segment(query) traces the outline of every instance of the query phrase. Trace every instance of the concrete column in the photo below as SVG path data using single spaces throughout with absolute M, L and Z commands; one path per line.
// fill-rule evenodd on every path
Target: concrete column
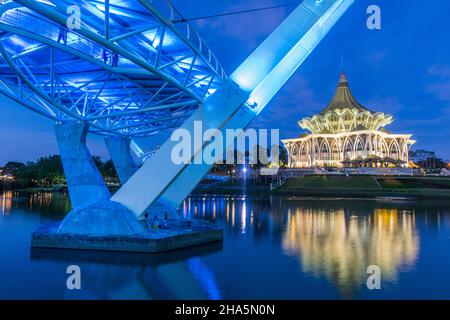
M 86 138 L 88 130 L 88 126 L 82 123 L 77 122 L 59 123 L 55 125 L 55 131 L 63 165 L 73 209 L 103 200 L 110 199 L 110 194 L 95 164 L 89 151 L 86 146 Z
M 112 136 L 105 138 L 105 143 L 107 147 L 109 153 L 122 185 L 136 172 L 138 168 L 135 162 L 132 157 L 130 148 L 131 138 L 125 137 Z
M 62 234 L 95 235 L 109 236 L 114 235 L 129 235 L 138 234 L 146 231 L 146 227 L 137 220 L 135 216 L 129 209 L 118 203 L 110 201 L 110 193 L 105 184 L 86 146 L 86 138 L 89 127 L 81 123 L 72 122 L 55 125 L 55 130 L 58 143 L 72 203 L 73 210 L 67 215 L 58 227 L 57 233 Z

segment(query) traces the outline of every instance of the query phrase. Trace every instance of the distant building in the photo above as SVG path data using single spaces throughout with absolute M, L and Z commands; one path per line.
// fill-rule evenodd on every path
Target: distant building
M 408 166 L 410 146 L 415 143 L 411 134 L 393 134 L 384 128 L 393 122 L 393 116 L 380 112 L 374 112 L 361 105 L 352 95 L 344 72 L 342 72 L 335 95 L 329 104 L 318 114 L 302 119 L 298 123 L 301 128 L 310 132 L 303 134 L 298 138 L 282 140 L 289 154 L 288 166 L 292 168 L 325 167 L 404 167 Z
M 412 161 L 420 167 L 424 169 L 431 170 L 439 169 L 443 168 L 448 167 L 448 161 L 445 161 L 441 159 L 436 156 L 435 152 L 434 152 L 421 149 L 420 150 L 410 151 L 409 155 L 411 160 Z
M 432 158 L 436 159 L 437 158 L 435 152 L 424 150 L 421 149 L 419 150 L 410 151 L 409 155 L 412 162 L 419 163 L 427 160 Z

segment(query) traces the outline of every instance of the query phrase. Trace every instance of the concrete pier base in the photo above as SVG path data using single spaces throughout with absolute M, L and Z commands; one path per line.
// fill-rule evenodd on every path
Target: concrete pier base
M 147 230 L 145 224 L 137 220 L 136 216 L 127 208 L 120 204 L 109 200 L 110 194 L 98 170 L 86 145 L 88 126 L 78 122 L 71 122 L 67 123 L 60 123 L 55 126 L 55 131 L 63 165 L 73 209 L 59 225 L 55 232 L 62 234 L 92 235 L 103 236 L 109 235 L 124 236 L 143 233 Z
M 223 241 L 214 241 L 206 244 L 188 247 L 181 250 L 173 250 L 156 254 L 145 252 L 132 252 L 128 251 L 126 255 L 119 251 L 87 250 L 65 249 L 42 248 L 40 247 L 32 247 L 30 251 L 30 258 L 34 261 L 57 262 L 66 263 L 67 265 L 83 263 L 92 264 L 104 264 L 118 266 L 122 265 L 135 266 L 156 266 L 182 262 L 190 258 L 206 256 L 215 253 L 220 252 L 223 248 Z
M 111 158 L 120 180 L 121 184 L 123 184 L 136 172 L 138 168 L 135 162 L 132 157 L 131 152 L 130 146 L 131 142 L 131 138 L 123 137 L 112 136 L 105 138 L 105 143 Z
M 219 242 L 223 240 L 223 229 L 205 221 L 199 220 L 168 220 L 165 224 L 156 229 L 149 230 L 140 234 L 125 235 L 115 236 L 117 235 L 73 234 L 67 233 L 63 234 L 59 233 L 60 223 L 50 223 L 42 227 L 32 234 L 32 239 L 31 246 L 37 248 L 72 249 L 109 251 L 138 252 L 143 252 L 154 253 L 168 251 L 208 243 Z
M 144 223 L 138 220 L 135 216 L 129 209 L 118 203 L 108 200 L 104 200 L 98 202 L 77 208 L 71 211 L 60 224 L 57 231 L 60 234 L 96 235 L 103 236 L 110 235 L 123 236 L 127 236 L 144 233 L 148 229 Z
M 91 250 L 141 252 L 154 253 L 220 241 L 223 241 L 223 229 L 205 221 L 197 220 L 169 220 L 169 214 L 165 211 L 160 214 L 154 214 L 151 218 L 158 216 L 158 228 L 149 228 L 148 222 L 144 220 L 140 221 L 132 211 L 120 203 L 110 200 L 110 194 L 86 146 L 86 138 L 88 127 L 81 123 L 72 123 L 56 124 L 55 130 L 67 181 L 73 209 L 61 222 L 44 225 L 33 234 L 31 246 L 38 248 L 49 248 Z M 105 140 L 122 183 L 124 183 L 135 172 L 136 167 L 130 153 L 130 139 L 112 137 Z
M 156 216 L 160 219 L 165 219 L 167 215 L 169 219 L 182 219 L 181 212 L 169 204 L 160 199 L 157 199 L 147 210 L 149 218 Z

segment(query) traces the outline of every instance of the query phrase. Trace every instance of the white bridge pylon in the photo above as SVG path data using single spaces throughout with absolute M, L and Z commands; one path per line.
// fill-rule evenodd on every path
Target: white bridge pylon
M 182 128 L 194 133 L 194 121 L 201 121 L 205 132 L 210 129 L 217 129 L 211 138 L 220 131 L 224 134 L 226 129 L 245 129 L 262 110 L 303 62 L 355 0 L 305 0 L 292 12 L 270 36 L 250 55 L 221 87 L 196 111 L 187 119 Z M 208 143 L 193 146 L 192 161 L 188 164 L 176 164 L 171 161 L 171 153 L 177 143 L 169 139 L 110 199 L 129 208 L 139 220 L 151 205 L 159 202 L 170 208 L 177 208 L 212 166 L 194 159 L 202 156 L 203 150 Z M 224 156 L 217 155 L 217 160 Z

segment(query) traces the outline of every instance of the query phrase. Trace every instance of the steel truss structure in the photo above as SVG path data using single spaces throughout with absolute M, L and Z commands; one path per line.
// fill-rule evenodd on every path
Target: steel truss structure
M 63 230 L 100 234 L 114 229 L 121 234 L 131 231 L 120 226 L 134 226 L 133 232 L 138 232 L 141 226 L 135 221 L 145 219 L 147 210 L 155 210 L 157 215 L 167 211 L 173 217 L 178 217 L 177 208 L 213 165 L 203 161 L 203 150 L 228 129 L 245 129 L 266 106 L 355 0 L 303 0 L 245 61 L 228 77 L 211 51 L 167 0 L 79 0 L 74 2 L 66 0 L 6 0 L 0 7 L 0 53 L 3 59 L 0 65 L 0 92 L 24 106 L 58 122 L 55 128 L 71 197 L 79 199 L 85 204 L 88 195 L 93 207 L 75 209 L 65 220 Z M 131 176 L 111 198 L 85 145 L 87 123 L 92 133 L 110 136 L 142 137 L 180 126 L 189 133 L 194 133 L 196 121 L 201 121 L 203 130 L 208 133 L 203 143 L 193 145 L 189 161 L 181 163 L 170 161 L 174 149 L 178 143 L 169 139 Z M 130 163 L 126 148 L 119 147 L 122 162 L 119 167 Z M 76 12 L 80 12 L 79 26 L 71 29 L 69 23 Z M 112 217 L 105 221 L 105 225 L 97 224 L 95 214 L 100 211 L 102 217 Z M 235 144 L 227 141 L 223 150 L 232 150 Z M 77 217 L 81 211 L 85 220 L 82 224 Z M 216 160 L 223 158 L 223 154 L 216 153 Z
M 23 106 L 58 122 L 77 121 L 88 122 L 91 133 L 135 137 L 152 135 L 164 130 L 179 127 L 228 77 L 215 56 L 200 37 L 167 0 L 154 1 L 144 0 L 100 0 L 96 1 L 80 0 L 11 0 L 1 2 L 0 11 L 0 92 Z M 67 21 L 79 18 L 79 29 L 69 29 Z M 72 15 L 79 10 L 79 17 Z

